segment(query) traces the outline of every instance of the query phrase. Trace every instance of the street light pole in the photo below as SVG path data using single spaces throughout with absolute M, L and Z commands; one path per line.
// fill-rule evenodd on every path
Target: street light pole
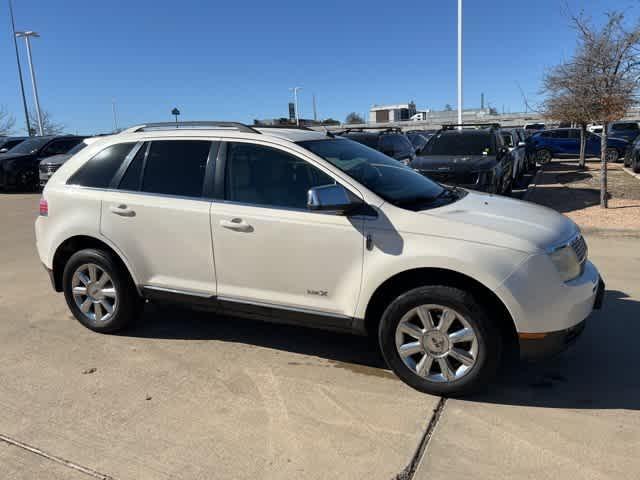
M 303 88 L 297 86 L 290 89 L 294 94 L 295 115 L 296 121 L 296 126 L 299 126 L 298 101 L 298 94 L 297 96 L 298 91 L 302 89 Z
M 32 31 L 26 31 L 22 32 L 16 32 L 16 37 L 23 37 L 25 38 L 28 56 L 29 66 L 32 82 L 33 92 L 38 123 L 39 135 L 43 137 L 44 132 L 39 100 L 36 80 L 35 73 L 33 66 L 30 41 L 30 37 L 39 37 L 39 33 Z
M 22 73 L 17 42 L 15 28 L 15 24 L 12 4 L 12 0 L 8 0 L 12 28 L 14 45 L 19 76 L 19 80 L 22 99 L 25 117 L 27 136 L 31 136 L 31 129 L 28 110 L 27 106 Z
M 463 74 L 462 53 L 463 31 L 462 33 L 463 21 L 462 12 L 463 4 L 463 0 L 458 0 L 458 53 L 457 66 L 458 76 L 457 80 L 458 110 L 458 124 L 462 126 L 463 120 L 462 121 L 463 104 L 463 80 L 462 78 Z
M 117 132 L 118 128 L 117 118 L 116 105 L 116 101 L 114 97 L 112 100 L 113 121 L 114 127 L 113 129 L 114 133 Z

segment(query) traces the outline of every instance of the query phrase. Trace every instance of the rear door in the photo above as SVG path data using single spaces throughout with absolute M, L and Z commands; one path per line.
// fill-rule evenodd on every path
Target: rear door
M 116 245 L 129 262 L 140 285 L 150 289 L 203 297 L 215 296 L 216 290 L 215 276 L 209 217 L 210 201 L 202 195 L 205 178 L 217 151 L 218 143 L 199 139 L 172 139 L 168 140 L 154 140 L 139 145 L 122 167 L 110 188 L 103 196 L 102 209 L 101 232 Z

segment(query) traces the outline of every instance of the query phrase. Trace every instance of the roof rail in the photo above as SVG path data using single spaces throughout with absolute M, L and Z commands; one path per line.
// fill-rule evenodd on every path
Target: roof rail
M 364 127 L 348 127 L 339 133 L 362 132 L 369 130 L 377 130 L 381 133 L 402 133 L 402 127 L 383 127 L 368 126 Z
M 260 132 L 249 126 L 238 122 L 218 121 L 185 121 L 183 122 L 163 122 L 149 123 L 135 126 L 124 130 L 120 133 L 132 133 L 148 131 L 185 129 L 228 129 L 248 133 L 255 133 L 260 134 Z
M 250 128 L 258 129 L 256 128 L 273 129 L 293 129 L 310 131 L 314 131 L 314 130 L 310 128 L 305 126 L 289 125 L 267 125 L 255 124 Z
M 455 129 L 459 127 L 472 127 L 497 128 L 501 128 L 501 124 L 493 122 L 495 123 L 476 123 L 454 124 L 442 124 L 442 130 L 451 130 Z

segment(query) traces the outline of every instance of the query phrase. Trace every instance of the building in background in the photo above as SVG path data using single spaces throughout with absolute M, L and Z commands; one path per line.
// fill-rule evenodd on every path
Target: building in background
M 415 103 L 412 101 L 407 104 L 383 105 L 375 105 L 370 109 L 369 116 L 369 123 L 382 123 L 402 121 L 409 121 L 417 112 Z

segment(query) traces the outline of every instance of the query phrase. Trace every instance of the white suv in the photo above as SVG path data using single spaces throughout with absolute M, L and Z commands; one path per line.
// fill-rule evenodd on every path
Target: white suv
M 138 317 L 145 301 L 174 301 L 242 317 L 297 324 L 376 336 L 388 365 L 404 381 L 421 392 L 461 396 L 488 382 L 495 373 L 505 346 L 519 346 L 521 355 L 530 358 L 560 351 L 581 332 L 587 315 L 602 302 L 604 286 L 594 265 L 587 260 L 587 247 L 575 223 L 554 211 L 525 202 L 441 186 L 391 158 L 361 144 L 328 133 L 297 129 L 254 128 L 235 123 L 211 122 L 174 125 L 150 124 L 97 140 L 66 162 L 52 177 L 43 192 L 36 227 L 37 249 L 57 291 L 63 292 L 74 316 L 90 330 L 113 333 Z

